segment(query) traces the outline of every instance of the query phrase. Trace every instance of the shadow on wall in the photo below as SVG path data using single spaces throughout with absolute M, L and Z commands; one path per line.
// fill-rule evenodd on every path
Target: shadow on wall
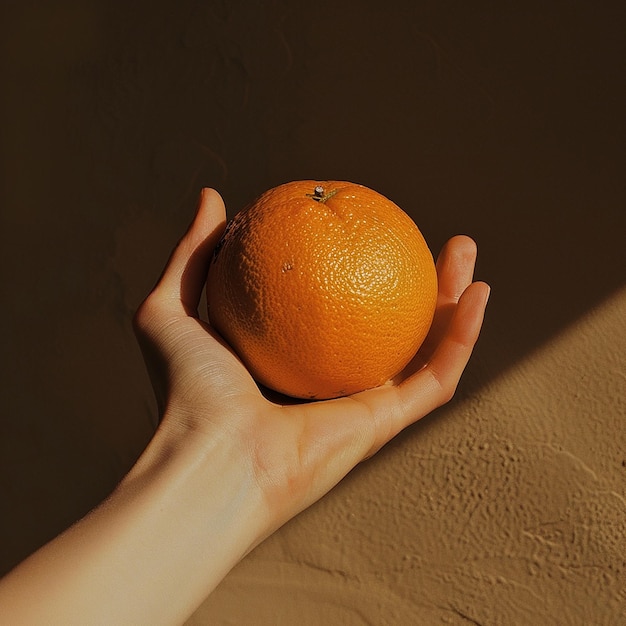
M 0 556 L 3 571 L 89 509 L 107 493 L 140 452 L 152 432 L 154 416 L 151 393 L 129 325 L 132 312 L 158 276 L 167 254 L 186 226 L 201 185 L 221 190 L 231 215 L 265 188 L 295 178 L 344 179 L 366 184 L 390 197 L 413 216 L 436 252 L 450 235 L 465 231 L 480 243 L 479 277 L 493 284 L 487 328 L 463 384 L 466 391 L 478 388 L 625 284 L 624 154 L 623 24 L 609 7 L 583 2 L 574 7 L 516 2 L 496 7 L 490 3 L 318 2 L 313 13 L 302 2 L 152 2 L 120 3 L 64 0 L 52 6 L 42 1 L 2 7 L 2 255 L 5 410 L 0 441 L 3 487 L 2 536 L 11 538 Z

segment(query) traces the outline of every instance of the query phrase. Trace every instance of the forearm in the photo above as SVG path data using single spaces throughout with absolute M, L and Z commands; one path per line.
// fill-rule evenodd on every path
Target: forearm
M 180 624 L 226 574 L 264 534 L 267 524 L 262 499 L 251 472 L 234 444 L 194 433 L 178 448 L 165 431 L 160 431 L 132 470 L 107 501 L 63 534 L 30 557 L 0 583 L 0 612 L 9 624 L 133 624 Z

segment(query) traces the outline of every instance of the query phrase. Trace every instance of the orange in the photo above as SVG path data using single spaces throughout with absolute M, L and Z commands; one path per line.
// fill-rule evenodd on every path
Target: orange
M 303 180 L 287 183 L 266 192 L 232 219 L 216 249 L 208 274 L 207 289 L 210 322 L 240 357 L 258 383 L 289 396 L 312 399 L 333 398 L 379 386 L 397 374 L 411 361 L 430 329 L 437 297 L 437 279 L 433 257 L 423 236 L 411 218 L 390 200 L 367 187 L 348 182 Z

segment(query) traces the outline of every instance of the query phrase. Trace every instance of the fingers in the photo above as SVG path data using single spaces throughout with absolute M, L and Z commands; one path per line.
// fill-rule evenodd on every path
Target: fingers
M 445 332 L 440 338 L 427 363 L 418 371 L 396 385 L 382 387 L 354 396 L 367 405 L 373 418 L 371 436 L 365 457 L 369 457 L 396 435 L 405 428 L 447 402 L 452 398 L 478 338 L 483 321 L 486 306 L 490 291 L 489 286 L 482 282 L 476 282 L 468 286 L 459 298 Z
M 170 307 L 175 311 L 197 317 L 197 308 L 205 282 L 212 253 L 223 231 L 226 221 L 225 207 L 222 199 L 218 192 L 212 189 L 204 188 L 201 193 L 197 212 L 191 225 L 174 250 L 151 296 L 158 298 L 162 305 Z
M 423 368 L 430 360 L 449 324 L 460 296 L 472 282 L 477 252 L 476 244 L 471 238 L 464 235 L 459 235 L 450 239 L 443 247 L 437 260 L 438 292 L 435 314 L 428 336 L 412 361 L 396 380 L 402 380 Z
M 437 270 L 439 285 L 439 304 L 445 304 L 458 301 L 461 295 L 472 282 L 475 262 L 477 254 L 477 248 L 475 243 L 470 237 L 463 235 L 457 235 L 449 240 L 444 246 L 437 260 Z
M 404 412 L 408 415 L 414 414 L 420 417 L 432 411 L 452 398 L 478 338 L 483 321 L 490 290 L 489 286 L 482 282 L 475 282 L 468 286 L 459 298 L 447 328 L 429 360 L 423 368 L 398 386 L 402 398 Z

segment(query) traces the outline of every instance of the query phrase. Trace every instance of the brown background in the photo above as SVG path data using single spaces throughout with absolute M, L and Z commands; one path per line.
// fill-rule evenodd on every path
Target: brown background
M 156 279 L 169 252 L 188 223 L 201 185 L 217 187 L 232 214 L 263 189 L 294 178 L 345 179 L 366 184 L 389 196 L 414 217 L 435 251 L 453 234 L 467 232 L 480 243 L 479 277 L 493 285 L 485 331 L 454 402 L 401 435 L 374 459 L 356 469 L 337 489 L 274 535 L 235 569 L 189 624 L 626 624 L 626 337 L 624 157 L 625 64 L 623 3 L 570 2 L 260 1 L 26 1 L 1 3 L 1 148 L 2 408 L 0 440 L 0 566 L 3 572 L 91 508 L 109 492 L 147 443 L 156 421 L 152 395 L 130 327 L 131 314 Z

